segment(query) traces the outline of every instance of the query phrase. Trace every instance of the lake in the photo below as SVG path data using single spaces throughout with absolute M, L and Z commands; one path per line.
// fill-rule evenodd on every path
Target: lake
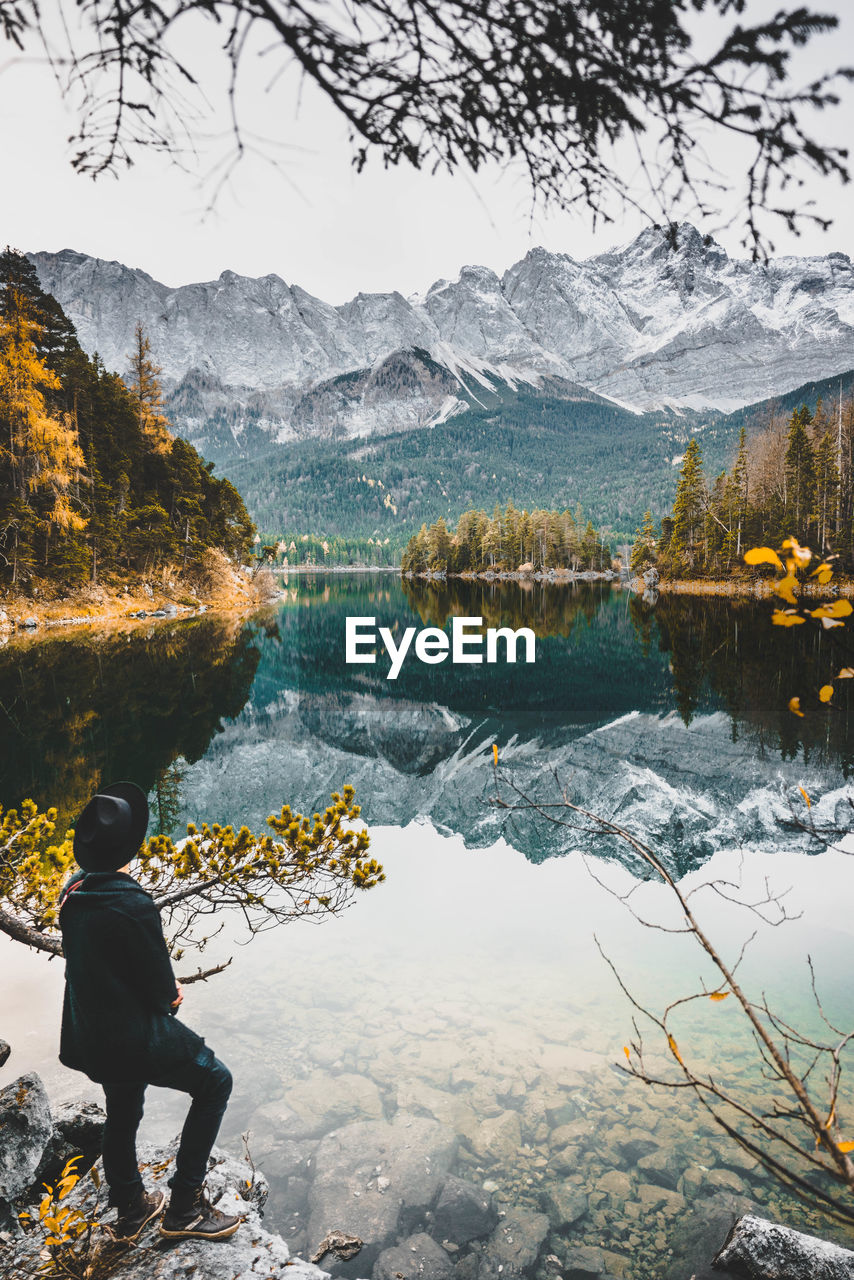
M 233 1070 L 236 1086 L 223 1137 L 238 1150 L 243 1130 L 272 1187 L 267 1217 L 297 1251 L 313 1247 L 312 1154 L 325 1133 L 345 1125 L 413 1117 L 437 1122 L 456 1140 L 451 1171 L 487 1189 L 531 1253 L 530 1275 L 570 1274 L 581 1249 L 598 1249 L 603 1272 L 633 1280 L 689 1276 L 702 1248 L 689 1229 L 711 1207 L 741 1196 L 793 1224 L 839 1232 L 778 1189 L 756 1162 L 723 1136 L 689 1090 L 650 1090 L 620 1070 L 634 1035 L 631 1009 L 616 977 L 656 1012 L 712 975 L 695 944 L 638 923 L 619 896 L 636 887 L 631 904 L 655 923 L 667 918 L 667 890 L 651 882 L 626 845 L 553 808 L 532 812 L 495 805 L 525 796 L 542 806 L 567 798 L 648 840 L 683 887 L 736 878 L 754 895 L 788 887 L 797 920 L 773 928 L 708 889 L 697 894 L 698 912 L 731 963 L 756 929 L 741 970 L 743 984 L 792 1020 L 815 1027 L 807 953 L 830 1020 L 853 1026 L 851 912 L 854 860 L 802 830 L 807 813 L 847 830 L 852 752 L 849 681 L 838 681 L 831 705 L 819 704 L 817 689 L 850 658 L 847 630 L 774 629 L 766 604 L 662 597 L 653 608 L 606 584 L 403 583 L 391 574 L 316 575 L 286 578 L 281 601 L 244 623 L 208 616 L 103 636 L 75 632 L 13 643 L 0 653 L 0 802 L 56 803 L 67 826 L 100 782 L 132 777 L 150 793 L 152 829 L 179 835 L 190 819 L 261 826 L 285 802 L 311 814 L 345 783 L 352 783 L 388 880 L 322 926 L 301 920 L 246 942 L 230 919 L 210 954 L 235 957 L 226 973 L 188 990 L 183 1012 Z M 531 626 L 538 636 L 535 664 L 466 666 L 407 661 L 393 682 L 383 654 L 373 666 L 344 664 L 345 618 L 371 616 L 398 637 L 407 626 L 448 626 L 452 616 L 482 617 L 486 626 Z M 57 1098 L 99 1092 L 55 1061 L 62 967 L 5 942 L 2 1033 L 15 1050 L 0 1083 L 36 1068 Z M 689 1006 L 679 1021 L 679 1049 L 754 1103 L 768 1093 L 740 1010 L 730 1001 Z M 160 1093 L 149 1104 L 142 1132 L 158 1140 L 172 1136 L 183 1112 L 179 1101 Z M 674 1060 L 647 1027 L 647 1066 L 673 1075 Z M 465 1280 L 472 1248 L 449 1254 Z M 343 1200 L 335 1226 L 345 1230 L 352 1208 Z M 797 694 L 804 718 L 787 710 Z

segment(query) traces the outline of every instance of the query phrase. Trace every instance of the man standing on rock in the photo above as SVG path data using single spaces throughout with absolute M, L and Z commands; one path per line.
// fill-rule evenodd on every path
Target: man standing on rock
M 128 874 L 129 864 L 140 848 L 148 826 L 147 796 L 131 782 L 104 787 L 85 807 L 75 827 L 74 854 L 81 869 L 63 888 L 59 917 L 66 963 L 66 981 L 59 1060 L 102 1084 L 107 1102 L 103 1142 L 103 1168 L 109 1188 L 109 1203 L 118 1210 L 113 1235 L 131 1243 L 163 1209 L 165 1193 L 146 1193 L 137 1164 L 136 1139 L 148 1083 L 189 1093 L 192 1101 L 179 1143 L 170 1202 L 159 1228 L 163 1237 L 220 1240 L 232 1236 L 242 1221 L 212 1207 L 203 1188 L 208 1162 L 232 1088 L 232 1076 L 201 1038 L 174 1016 L 184 997 L 174 975 L 154 899 Z

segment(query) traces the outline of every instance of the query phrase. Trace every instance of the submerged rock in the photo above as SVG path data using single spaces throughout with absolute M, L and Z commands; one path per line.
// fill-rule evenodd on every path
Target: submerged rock
M 599 1247 L 587 1245 L 573 1245 L 567 1250 L 564 1260 L 564 1274 L 565 1280 L 597 1280 L 606 1274 L 606 1264 L 603 1252 Z
M 433 1230 L 438 1239 L 445 1240 L 460 1246 L 487 1235 L 493 1230 L 498 1220 L 498 1216 L 489 1193 L 471 1182 L 449 1175 L 444 1182 L 433 1214 Z
M 366 1077 L 354 1074 L 327 1075 L 317 1072 L 307 1079 L 296 1083 L 285 1093 L 284 1102 L 295 1115 L 291 1134 L 295 1139 L 319 1137 L 333 1129 L 356 1120 L 381 1118 L 383 1114 L 382 1098 L 376 1084 Z
M 454 1268 L 446 1252 L 427 1234 L 419 1233 L 405 1239 L 398 1245 L 382 1251 L 374 1264 L 372 1275 L 373 1280 L 450 1280 L 454 1273 Z
M 508 1280 L 528 1274 L 533 1268 L 546 1240 L 549 1230 L 549 1221 L 546 1215 L 523 1209 L 514 1209 L 509 1211 L 499 1224 L 485 1246 L 478 1269 L 478 1280 Z
M 671 1260 L 662 1274 L 662 1280 L 723 1280 L 733 1280 L 735 1273 L 716 1265 L 713 1269 L 711 1261 L 722 1246 L 737 1219 L 758 1207 L 745 1198 L 720 1193 L 707 1199 L 692 1203 L 691 1212 L 678 1218 L 670 1238 Z
M 521 1126 L 518 1112 L 508 1110 L 495 1117 L 483 1120 L 474 1132 L 471 1139 L 471 1146 L 476 1156 L 485 1162 L 499 1164 L 508 1168 L 514 1164 L 522 1141 Z
M 357 1122 L 330 1133 L 319 1143 L 314 1158 L 314 1177 L 309 1193 L 308 1244 L 313 1250 L 331 1228 L 360 1236 L 365 1245 L 357 1260 L 350 1264 L 336 1264 L 335 1271 L 349 1267 L 348 1273 L 363 1275 L 398 1232 L 412 1227 L 432 1204 L 456 1154 L 457 1141 L 451 1130 L 435 1121 L 398 1112 L 392 1123 L 381 1120 Z
M 557 1230 L 574 1225 L 588 1213 L 588 1196 L 576 1187 L 563 1183 L 555 1183 L 541 1195 L 541 1206 L 546 1214 L 553 1229 Z

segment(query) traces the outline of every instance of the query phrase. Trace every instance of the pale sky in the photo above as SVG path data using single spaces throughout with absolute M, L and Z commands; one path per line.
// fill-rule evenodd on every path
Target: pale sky
M 170 285 L 214 278 L 225 268 L 253 276 L 273 272 L 332 303 L 342 303 L 359 291 L 399 290 L 405 294 L 422 291 L 439 277 L 455 277 L 463 264 L 477 262 L 501 272 L 538 244 L 580 259 L 632 238 L 646 223 L 634 212 L 594 231 L 588 214 L 533 213 L 524 176 L 511 172 L 420 174 L 402 165 L 386 172 L 376 158 L 360 176 L 352 169 L 345 129 L 333 109 L 313 91 L 305 91 L 299 103 L 293 78 L 269 89 L 259 74 L 244 94 L 244 112 L 251 127 L 280 141 L 278 167 L 254 155 L 243 161 L 210 213 L 210 166 L 224 153 L 226 125 L 223 115 L 209 110 L 203 128 L 209 136 L 202 157 L 181 170 L 156 153 L 141 156 L 129 172 L 95 181 L 72 172 L 67 139 L 76 124 L 71 104 L 63 101 L 49 68 L 32 53 L 23 57 L 0 45 L 0 135 L 3 161 L 0 185 L 0 240 L 27 251 L 69 248 L 141 268 Z M 769 229 L 778 253 L 826 253 L 835 249 L 854 254 L 852 186 L 815 178 L 809 191 L 836 225 L 826 234 L 810 229 L 797 240 L 780 224 Z M 803 82 L 854 54 L 854 5 L 832 0 L 816 7 L 840 14 L 841 27 L 834 36 L 817 37 L 798 58 L 796 80 Z M 843 105 L 819 119 L 821 139 L 847 145 L 854 87 L 842 87 Z M 693 219 L 735 255 L 743 255 L 737 229 Z M 738 150 L 729 142 L 709 146 L 722 177 L 738 168 Z M 775 0 L 749 0 L 744 22 L 758 19 L 777 9 Z M 218 103 L 219 61 L 211 47 L 208 97 Z

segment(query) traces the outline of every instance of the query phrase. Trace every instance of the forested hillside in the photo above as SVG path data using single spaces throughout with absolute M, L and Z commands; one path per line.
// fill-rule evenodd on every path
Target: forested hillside
M 247 555 L 255 531 L 240 496 L 229 480 L 217 478 L 191 445 L 172 434 L 163 407 L 158 376 L 143 329 L 138 326 L 127 382 L 82 351 L 73 327 L 54 298 L 41 289 L 34 269 L 24 256 L 8 248 L 0 257 L 0 586 L 28 591 L 42 583 L 67 588 L 120 576 L 150 576 L 165 569 L 184 573 L 201 567 L 210 548 L 233 558 Z
M 672 460 L 681 456 L 692 431 L 701 429 L 708 452 L 720 468 L 728 463 L 737 441 L 737 429 L 718 414 L 636 414 L 612 404 L 548 399 L 525 387 L 499 404 L 470 410 L 434 427 L 367 439 L 316 441 L 280 447 L 260 460 L 235 460 L 219 468 L 238 486 L 260 528 L 271 535 L 294 530 L 329 539 L 335 536 L 388 539 L 400 550 L 420 526 L 441 517 L 454 524 L 466 509 L 502 507 L 511 499 L 519 507 L 574 510 L 579 501 L 596 526 L 608 526 L 612 545 L 630 541 L 647 505 L 661 513 L 671 506 L 678 471 Z

